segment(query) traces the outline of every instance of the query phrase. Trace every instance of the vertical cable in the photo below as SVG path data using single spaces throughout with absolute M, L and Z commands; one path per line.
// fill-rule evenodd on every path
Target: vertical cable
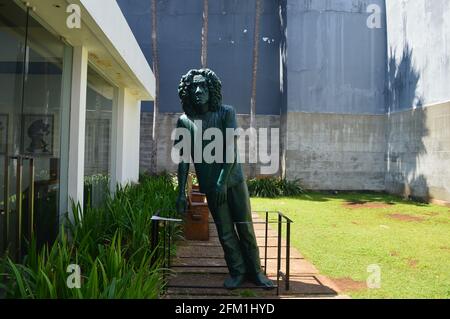
M 20 118 L 21 116 L 20 123 L 20 148 L 19 153 L 24 153 L 24 135 L 23 120 L 22 122 L 24 112 L 25 96 L 25 86 L 27 78 L 28 72 L 28 63 L 29 57 L 28 53 L 29 51 L 28 42 L 29 20 L 30 13 L 30 9 L 31 8 L 27 7 L 26 12 L 25 38 L 25 46 L 23 58 L 22 75 L 22 82 L 21 107 Z

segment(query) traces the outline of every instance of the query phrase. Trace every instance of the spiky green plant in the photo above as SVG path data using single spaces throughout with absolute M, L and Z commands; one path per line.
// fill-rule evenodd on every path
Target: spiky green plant
M 266 178 L 252 179 L 247 182 L 250 196 L 254 197 L 269 198 L 284 197 L 295 196 L 299 195 L 303 193 L 303 189 L 300 185 L 299 180 L 290 181 L 286 179 L 278 178 L 274 178 Z
M 158 251 L 150 251 L 151 225 L 151 216 L 159 211 L 163 215 L 170 216 L 174 210 L 176 194 L 175 186 L 169 176 L 149 177 L 145 176 L 140 179 L 140 184 L 118 188 L 114 197 L 108 197 L 104 206 L 99 208 L 87 207 L 82 213 L 80 204 L 73 205 L 74 219 L 67 224 L 67 233 L 63 226 L 57 241 L 52 245 L 38 249 L 35 239 L 30 242 L 27 255 L 20 265 L 7 258 L 0 259 L 0 290 L 6 298 L 84 298 L 88 299 L 105 298 L 158 298 L 164 286 L 161 268 L 162 264 L 161 257 L 152 263 L 154 255 Z M 79 265 L 82 275 L 81 288 L 70 289 L 67 284 L 67 267 L 72 264 Z M 178 231 L 175 226 L 174 235 Z

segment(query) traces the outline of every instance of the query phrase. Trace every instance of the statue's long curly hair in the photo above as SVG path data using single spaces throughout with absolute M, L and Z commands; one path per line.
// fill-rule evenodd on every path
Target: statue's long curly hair
M 206 80 L 209 92 L 209 111 L 214 112 L 218 110 L 222 103 L 222 92 L 221 94 L 222 85 L 220 80 L 216 74 L 212 70 L 208 69 L 191 69 L 186 75 L 182 76 L 178 89 L 178 93 L 180 98 L 183 110 L 188 116 L 194 115 L 196 114 L 195 109 L 193 103 L 193 99 L 190 93 L 190 87 L 193 82 L 194 76 L 198 75 L 202 75 Z

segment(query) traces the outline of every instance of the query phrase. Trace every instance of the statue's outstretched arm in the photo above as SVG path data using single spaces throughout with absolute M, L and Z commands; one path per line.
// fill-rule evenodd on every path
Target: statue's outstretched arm
M 237 137 L 234 137 L 232 141 L 233 145 L 227 145 L 225 149 L 226 153 L 224 157 L 227 158 L 226 154 L 229 152 L 233 152 L 233 158 L 232 162 L 230 162 L 226 160 L 223 165 L 222 169 L 217 182 L 217 185 L 227 185 L 229 180 L 230 174 L 237 162 Z
M 186 187 L 187 182 L 188 178 L 190 164 L 182 159 L 178 166 L 178 172 L 177 177 L 178 181 L 179 193 L 176 205 L 177 212 L 183 216 L 186 212 L 187 208 Z M 184 128 L 183 124 L 180 119 L 177 124 L 177 128 Z M 181 148 L 180 151 L 180 157 L 183 158 L 183 152 L 186 151 Z M 175 140 L 175 145 L 179 143 L 180 139 Z
M 186 187 L 189 171 L 189 163 L 181 162 L 178 166 L 178 177 L 179 193 L 179 197 L 183 196 L 184 198 L 186 195 Z
M 230 135 L 226 134 L 225 148 L 224 161 L 218 180 L 216 184 L 217 201 L 216 203 L 218 207 L 225 203 L 227 199 L 227 188 L 229 178 L 233 169 L 237 162 L 237 138 L 234 134 L 232 139 L 228 140 L 229 136 Z M 235 110 L 231 108 L 227 113 L 225 121 L 226 121 L 225 126 L 228 129 L 237 129 Z M 232 152 L 232 156 L 230 156 L 230 152 Z

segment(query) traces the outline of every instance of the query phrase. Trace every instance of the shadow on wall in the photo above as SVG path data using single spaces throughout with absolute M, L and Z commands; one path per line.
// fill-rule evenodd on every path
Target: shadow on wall
M 427 179 L 420 166 L 421 159 L 427 152 L 423 139 L 429 134 L 426 124 L 427 116 L 423 104 L 423 98 L 417 91 L 420 75 L 419 71 L 415 68 L 413 60 L 413 49 L 406 45 L 403 49 L 400 57 L 396 57 L 396 51 L 391 46 L 389 54 L 387 80 L 387 128 L 387 157 L 386 188 L 388 192 L 402 195 L 406 198 L 425 201 L 430 199 Z

